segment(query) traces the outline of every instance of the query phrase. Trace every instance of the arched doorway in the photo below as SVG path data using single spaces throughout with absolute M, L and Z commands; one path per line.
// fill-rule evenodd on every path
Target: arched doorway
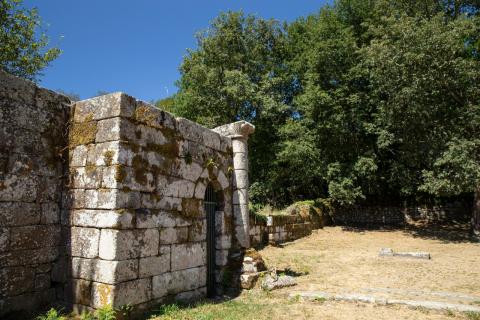
M 204 206 L 206 214 L 207 226 L 207 238 L 206 236 L 207 244 L 207 296 L 211 298 L 215 296 L 215 274 L 216 268 L 215 245 L 215 214 L 219 207 L 218 197 L 216 192 L 212 185 L 209 183 L 206 189 L 205 193 L 204 202 Z

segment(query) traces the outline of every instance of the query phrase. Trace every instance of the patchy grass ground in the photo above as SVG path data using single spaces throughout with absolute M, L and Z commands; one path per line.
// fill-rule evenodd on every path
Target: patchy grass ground
M 188 308 L 172 306 L 163 309 L 161 314 L 151 319 L 353 319 L 459 319 L 480 320 L 480 314 L 443 311 L 434 311 L 420 308 L 414 309 L 402 306 L 388 306 L 371 304 L 327 301 L 305 302 L 286 299 L 289 293 L 301 291 L 326 291 L 332 293 L 361 293 L 406 299 L 442 301 L 475 304 L 479 304 L 480 300 L 450 297 L 449 293 L 480 297 L 480 244 L 469 242 L 463 225 L 429 228 L 413 225 L 404 230 L 365 230 L 330 227 L 316 231 L 313 235 L 279 247 L 267 247 L 260 251 L 269 266 L 305 274 L 297 278 L 299 283 L 296 287 L 286 288 L 268 293 L 258 289 L 246 291 L 236 299 L 219 303 L 204 303 Z M 429 251 L 433 260 L 419 260 L 393 257 L 383 258 L 377 257 L 381 247 L 389 247 L 397 251 Z

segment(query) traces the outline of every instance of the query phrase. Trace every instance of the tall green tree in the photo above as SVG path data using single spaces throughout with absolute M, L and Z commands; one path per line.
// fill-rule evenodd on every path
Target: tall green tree
M 22 0 L 0 0 L 0 65 L 1 69 L 9 73 L 31 80 L 36 80 L 46 66 L 60 55 L 61 51 L 57 48 L 47 48 L 48 44 L 48 38 L 45 33 L 41 30 L 41 21 L 36 8 L 29 10 L 22 7 Z
M 290 104 L 294 94 L 295 88 L 285 63 L 288 50 L 284 27 L 276 21 L 257 18 L 251 15 L 245 15 L 241 12 L 228 12 L 222 14 L 213 21 L 208 29 L 197 36 L 198 49 L 189 51 L 180 68 L 181 78 L 178 82 L 179 91 L 175 97 L 175 113 L 211 127 L 243 119 L 252 122 L 257 128 L 249 143 L 251 148 L 250 159 L 252 171 L 252 181 L 272 182 L 268 176 L 272 173 L 279 141 L 279 129 L 292 115 Z M 272 190 L 271 184 L 263 187 Z
M 479 93 L 480 57 L 479 2 L 475 0 L 401 0 L 338 0 L 331 6 L 324 7 L 317 13 L 298 20 L 287 26 L 235 13 L 224 14 L 214 21 L 209 31 L 200 35 L 198 49 L 190 52 L 181 67 L 180 91 L 175 102 L 183 115 L 211 126 L 240 119 L 253 121 L 260 132 L 253 135 L 252 200 L 280 205 L 302 198 L 330 197 L 336 204 L 345 205 L 367 201 L 422 201 L 474 193 L 480 181 L 479 132 L 480 126 Z

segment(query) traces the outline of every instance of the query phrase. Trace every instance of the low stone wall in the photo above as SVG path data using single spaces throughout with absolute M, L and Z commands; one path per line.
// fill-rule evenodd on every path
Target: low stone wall
M 0 71 L 0 317 L 15 310 L 31 311 L 49 304 L 63 296 L 62 280 L 64 271 L 58 268 L 58 257 L 65 253 L 65 244 L 62 240 L 62 229 L 60 225 L 61 199 L 67 162 L 66 144 L 66 127 L 68 122 L 70 100 L 65 97 L 48 90 L 36 87 L 34 83 L 17 78 Z
M 392 206 L 361 206 L 337 209 L 334 214 L 334 223 L 341 225 L 352 225 L 371 226 L 380 225 L 393 226 L 405 224 L 408 220 L 422 220 L 432 222 L 441 222 L 457 220 L 458 221 L 468 221 L 471 216 L 471 205 L 465 202 L 457 201 L 441 206 L 396 207 Z
M 250 240 L 252 247 L 257 247 L 268 244 L 279 244 L 285 242 L 291 241 L 310 235 L 314 229 L 322 228 L 321 224 L 308 218 L 305 218 L 299 215 L 276 215 L 264 217 L 256 216 L 251 216 L 250 221 Z

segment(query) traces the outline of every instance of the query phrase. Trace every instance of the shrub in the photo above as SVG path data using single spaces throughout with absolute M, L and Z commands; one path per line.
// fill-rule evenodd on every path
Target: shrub
M 60 314 L 62 313 L 53 308 L 52 308 L 44 314 L 37 317 L 36 320 L 66 320 L 68 319 L 64 316 Z

